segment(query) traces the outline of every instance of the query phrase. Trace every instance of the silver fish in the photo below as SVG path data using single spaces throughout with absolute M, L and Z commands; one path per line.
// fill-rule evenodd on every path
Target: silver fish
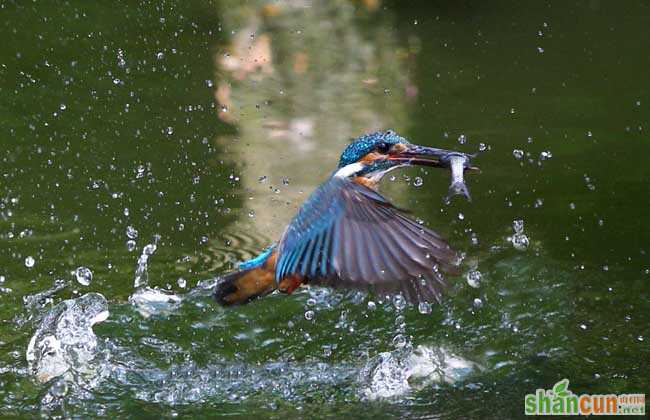
M 449 203 L 454 195 L 464 195 L 468 201 L 471 201 L 471 197 L 468 189 L 464 181 L 464 173 L 465 169 L 478 170 L 477 168 L 470 166 L 470 156 L 462 153 L 454 153 L 447 156 L 445 160 L 448 160 L 451 171 L 451 183 L 447 195 L 444 199 L 445 203 Z

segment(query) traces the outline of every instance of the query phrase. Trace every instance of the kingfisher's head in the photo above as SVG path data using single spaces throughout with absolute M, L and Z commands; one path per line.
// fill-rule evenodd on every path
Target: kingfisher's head
M 341 155 L 338 168 L 334 175 L 340 177 L 362 177 L 366 179 L 368 184 L 373 185 L 380 181 L 383 176 L 392 169 L 404 166 L 418 165 L 442 168 L 449 168 L 449 158 L 454 155 L 465 155 L 464 153 L 436 148 L 421 146 L 413 144 L 393 131 L 389 130 L 362 135 L 346 147 Z

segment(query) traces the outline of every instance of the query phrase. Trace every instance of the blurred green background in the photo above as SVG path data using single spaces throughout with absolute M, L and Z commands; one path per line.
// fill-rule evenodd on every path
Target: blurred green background
M 645 392 L 648 388 L 650 270 L 648 213 L 650 85 L 650 5 L 643 1 L 515 2 L 335 0 L 255 1 L 212 1 L 181 2 L 1 2 L 0 112 L 0 416 L 214 416 L 219 415 L 417 417 L 521 417 L 524 395 L 568 377 L 573 393 Z M 363 294 L 307 289 L 288 297 L 273 296 L 242 308 L 223 310 L 204 297 L 146 317 L 130 301 L 138 259 L 147 243 L 158 246 L 148 262 L 148 285 L 179 296 L 252 256 L 277 237 L 305 197 L 329 175 L 348 140 L 368 131 L 392 128 L 415 143 L 482 152 L 477 161 L 483 172 L 467 179 L 474 201 L 442 204 L 449 180 L 447 173 L 410 169 L 385 182 L 383 192 L 465 252 L 470 281 L 460 276 L 451 295 L 429 315 Z M 101 374 L 92 384 L 72 378 L 61 393 L 56 379 L 44 384 L 34 378 L 25 358 L 27 346 L 42 317 L 54 304 L 95 291 L 107 297 L 111 316 L 94 328 L 100 343 L 95 363 Z M 410 375 L 423 348 L 455 356 L 477 367 L 468 375 L 416 384 Z M 517 250 L 511 241 L 514 220 L 523 220 L 528 246 Z M 88 286 L 75 281 L 75 268 L 88 267 L 94 275 Z

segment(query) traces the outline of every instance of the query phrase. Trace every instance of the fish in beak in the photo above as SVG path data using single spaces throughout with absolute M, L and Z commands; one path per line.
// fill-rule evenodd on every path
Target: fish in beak
M 479 171 L 478 167 L 472 166 L 471 161 L 476 155 L 455 151 L 416 145 L 409 144 L 388 158 L 405 165 L 415 165 L 442 168 L 449 168 L 451 172 L 451 181 L 448 193 L 444 200 L 448 204 L 452 197 L 456 195 L 463 195 L 471 202 L 471 197 L 464 180 L 464 173 L 466 170 L 475 171 Z

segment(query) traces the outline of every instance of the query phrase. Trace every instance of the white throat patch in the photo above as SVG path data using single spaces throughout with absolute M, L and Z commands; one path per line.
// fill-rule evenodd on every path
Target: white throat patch
M 364 164 L 358 162 L 354 162 L 356 163 L 349 164 L 337 170 L 333 177 L 342 178 L 347 178 L 359 172 L 364 168 Z

